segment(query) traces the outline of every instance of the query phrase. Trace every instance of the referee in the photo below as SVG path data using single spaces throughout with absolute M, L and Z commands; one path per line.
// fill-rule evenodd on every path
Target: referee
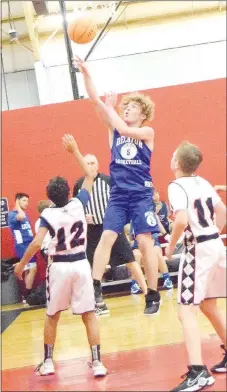
M 93 259 L 95 251 L 101 237 L 103 229 L 103 221 L 110 194 L 110 176 L 98 172 L 99 166 L 97 158 L 91 154 L 87 154 L 84 158 L 88 165 L 90 165 L 97 173 L 90 196 L 90 200 L 87 205 L 86 210 L 86 219 L 88 224 L 87 237 L 87 254 L 88 260 L 92 269 L 93 263 Z M 136 262 L 130 245 L 124 233 L 121 233 L 118 237 L 112 249 L 110 260 L 110 264 L 113 268 L 121 265 L 126 264 L 133 276 L 138 282 L 142 289 L 146 290 L 146 285 L 143 273 L 140 267 Z M 107 307 L 103 302 L 101 292 L 100 281 L 94 281 L 94 286 L 97 308 L 96 313 L 100 315 L 110 313 Z M 84 178 L 80 178 L 73 187 L 73 197 L 75 197 L 80 191 Z

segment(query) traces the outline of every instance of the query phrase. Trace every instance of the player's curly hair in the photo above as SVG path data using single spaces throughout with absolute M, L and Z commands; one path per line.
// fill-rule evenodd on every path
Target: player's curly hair
M 144 121 L 150 121 L 154 119 L 155 105 L 153 101 L 152 101 L 150 97 L 137 92 L 129 94 L 125 95 L 124 94 L 119 106 L 120 112 L 122 115 L 127 105 L 132 101 L 133 101 L 137 103 L 141 106 L 142 112 L 146 117 Z
M 46 188 L 47 196 L 57 207 L 62 207 L 68 203 L 70 188 L 67 181 L 62 177 L 57 177 L 59 176 L 52 178 L 49 182 Z
M 178 160 L 182 171 L 186 174 L 192 174 L 196 171 L 203 159 L 203 156 L 200 150 L 196 145 L 192 144 L 187 141 L 183 141 L 178 147 L 176 151 L 176 160 Z

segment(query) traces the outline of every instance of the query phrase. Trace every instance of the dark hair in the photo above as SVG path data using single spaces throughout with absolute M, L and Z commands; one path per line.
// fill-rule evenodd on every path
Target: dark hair
M 16 193 L 15 198 L 16 201 L 18 199 L 19 200 L 23 198 L 24 197 L 29 198 L 29 195 L 27 193 L 19 192 L 20 193 Z
M 179 161 L 181 169 L 184 173 L 188 174 L 192 174 L 196 171 L 203 159 L 203 158 L 202 154 L 200 150 L 196 145 L 192 144 L 187 141 L 185 141 L 177 148 L 176 153 L 176 159 Z
M 46 188 L 47 195 L 50 200 L 58 207 L 61 207 L 67 204 L 69 196 L 70 188 L 67 181 L 62 177 L 57 177 L 59 176 L 52 178 L 49 182 Z

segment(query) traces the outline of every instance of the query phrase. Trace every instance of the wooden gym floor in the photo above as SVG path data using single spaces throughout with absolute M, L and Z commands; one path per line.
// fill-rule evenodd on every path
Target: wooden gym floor
M 143 315 L 144 300 L 142 295 L 112 298 L 105 300 L 112 314 L 98 318 L 100 327 L 102 359 L 109 371 L 109 375 L 102 379 L 95 380 L 89 367 L 90 353 L 86 338 L 85 330 L 79 316 L 73 316 L 69 310 L 62 313 L 58 329 L 57 341 L 55 346 L 54 357 L 56 364 L 56 376 L 40 377 L 35 375 L 34 369 L 43 360 L 43 328 L 45 316 L 45 308 L 29 310 L 17 305 L 3 307 L 3 316 L 8 319 L 9 326 L 5 325 L 2 335 L 2 391 L 147 391 L 168 391 L 174 387 L 181 381 L 180 376 L 187 371 L 187 357 L 183 341 L 183 336 L 176 312 L 176 289 L 171 292 L 161 291 L 163 303 L 159 316 L 147 317 Z M 223 359 L 219 340 L 216 336 L 212 327 L 202 314 L 199 314 L 204 358 L 205 362 L 209 367 Z M 226 374 L 215 375 L 216 383 L 206 391 L 226 391 Z M 222 311 L 226 315 L 226 301 L 221 299 L 218 303 Z

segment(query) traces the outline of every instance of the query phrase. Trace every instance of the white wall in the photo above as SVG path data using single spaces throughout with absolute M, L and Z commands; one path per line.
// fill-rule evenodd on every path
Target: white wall
M 131 25 L 123 28 L 113 28 L 99 44 L 89 59 L 90 67 L 100 94 L 109 89 L 113 89 L 122 92 L 200 81 L 226 77 L 226 14 L 221 12 L 209 16 L 192 18 L 186 17 L 179 20 L 166 21 L 161 23 L 152 23 L 135 27 Z M 72 99 L 71 83 L 67 63 L 67 55 L 63 36 L 55 38 L 46 44 L 41 39 L 41 53 L 42 61 L 46 70 L 48 81 L 47 85 L 50 102 L 60 102 Z M 3 45 L 3 54 L 5 72 L 11 72 L 20 69 L 34 68 L 34 63 L 30 52 L 18 46 Z M 77 45 L 73 43 L 73 51 L 84 58 L 92 44 L 82 45 Z M 86 95 L 80 74 L 78 75 L 80 95 Z

